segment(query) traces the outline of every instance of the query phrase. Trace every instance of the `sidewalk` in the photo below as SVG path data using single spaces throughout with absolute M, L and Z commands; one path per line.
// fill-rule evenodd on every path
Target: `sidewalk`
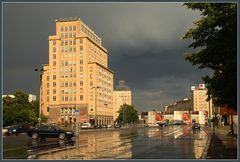
M 205 127 L 205 128 L 211 136 L 211 140 L 208 151 L 206 159 L 237 159 L 237 143 L 238 133 L 237 126 L 234 126 L 234 135 L 229 135 L 230 127 L 229 125 L 225 126 L 215 126 L 215 128 L 213 131 L 213 127 Z

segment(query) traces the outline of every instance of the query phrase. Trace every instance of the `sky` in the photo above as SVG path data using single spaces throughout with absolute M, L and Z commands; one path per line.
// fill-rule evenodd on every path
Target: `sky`
M 55 19 L 61 18 L 78 17 L 96 33 L 102 40 L 103 46 L 108 49 L 108 67 L 114 71 L 114 88 L 118 85 L 119 80 L 125 80 L 126 84 L 132 91 L 132 103 L 138 111 L 162 110 L 165 105 L 168 105 L 178 100 L 191 97 L 190 90 L 191 86 L 196 85 L 203 82 L 201 78 L 211 72 L 207 70 L 200 70 L 184 59 L 185 53 L 192 50 L 187 48 L 191 41 L 181 39 L 190 27 L 194 27 L 193 22 L 200 19 L 200 12 L 191 10 L 179 3 L 4 3 L 3 8 L 3 88 L 3 94 L 12 94 L 17 90 L 22 90 L 27 93 L 39 95 L 39 74 L 33 69 L 40 68 L 42 64 L 48 64 L 48 35 L 55 35 Z

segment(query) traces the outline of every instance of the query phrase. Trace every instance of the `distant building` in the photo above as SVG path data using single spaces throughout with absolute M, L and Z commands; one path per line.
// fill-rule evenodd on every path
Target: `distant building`
M 192 103 L 191 99 L 188 98 L 184 98 L 184 99 L 176 101 L 176 102 L 168 106 L 165 106 L 165 112 L 169 113 L 173 113 L 175 111 L 191 111 L 192 109 Z
M 30 94 L 29 93 L 28 100 L 29 102 L 36 101 L 36 95 Z M 9 96 L 9 97 L 14 98 L 16 97 L 13 95 L 2 95 L 2 98 Z
M 192 97 L 192 101 L 193 111 L 205 111 L 209 114 L 206 116 L 211 117 L 212 115 L 212 109 L 213 105 L 212 103 L 212 99 L 209 101 L 207 101 L 208 96 L 207 93 L 208 90 L 205 88 L 205 84 L 199 84 L 197 87 L 193 86 L 191 88 Z
M 28 100 L 30 101 L 28 102 L 36 101 L 37 97 L 35 96 L 37 95 L 29 94 Z
M 132 97 L 131 90 L 125 85 L 125 81 L 121 80 L 119 81 L 119 85 L 115 91 L 114 89 L 113 96 L 114 113 L 114 120 L 116 120 L 119 114 L 118 112 L 120 108 L 123 104 L 132 105 Z

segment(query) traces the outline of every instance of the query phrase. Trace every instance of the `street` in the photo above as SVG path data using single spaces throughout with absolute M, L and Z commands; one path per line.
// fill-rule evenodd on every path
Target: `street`
M 34 141 L 25 134 L 14 136 L 8 136 L 3 138 L 3 158 L 6 159 L 50 159 L 199 159 L 202 155 L 208 139 L 207 133 L 203 130 L 194 130 L 193 132 L 191 125 L 172 125 L 167 127 L 155 127 L 151 128 L 143 127 L 142 128 L 136 127 L 130 128 L 108 129 L 91 130 L 87 131 L 81 131 L 79 137 L 76 137 L 71 140 L 64 141 L 56 139 L 50 139 Z

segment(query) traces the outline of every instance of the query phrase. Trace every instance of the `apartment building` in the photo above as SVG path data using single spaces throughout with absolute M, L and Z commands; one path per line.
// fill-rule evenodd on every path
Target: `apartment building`
M 108 53 L 107 49 L 103 47 L 101 38 L 97 36 L 95 32 L 88 27 L 80 18 L 70 18 L 66 19 L 56 19 L 56 35 L 50 35 L 48 39 L 49 43 L 49 64 L 43 65 L 41 88 L 41 112 L 49 118 L 48 122 L 53 123 L 78 123 L 89 122 L 93 124 L 111 124 L 113 121 L 113 71 L 108 68 Z
M 192 101 L 193 111 L 204 111 L 208 113 L 208 117 L 212 117 L 212 109 L 213 105 L 212 103 L 212 99 L 209 101 L 207 101 L 208 96 L 207 93 L 207 89 L 206 89 L 204 84 L 200 84 L 197 86 L 193 86 L 191 87 L 192 97 Z
M 114 121 L 118 118 L 119 114 L 118 112 L 120 108 L 123 104 L 132 105 L 132 97 L 131 90 L 125 85 L 125 81 L 121 80 L 120 79 L 119 84 L 115 91 L 114 89 L 113 95 L 114 111 Z

